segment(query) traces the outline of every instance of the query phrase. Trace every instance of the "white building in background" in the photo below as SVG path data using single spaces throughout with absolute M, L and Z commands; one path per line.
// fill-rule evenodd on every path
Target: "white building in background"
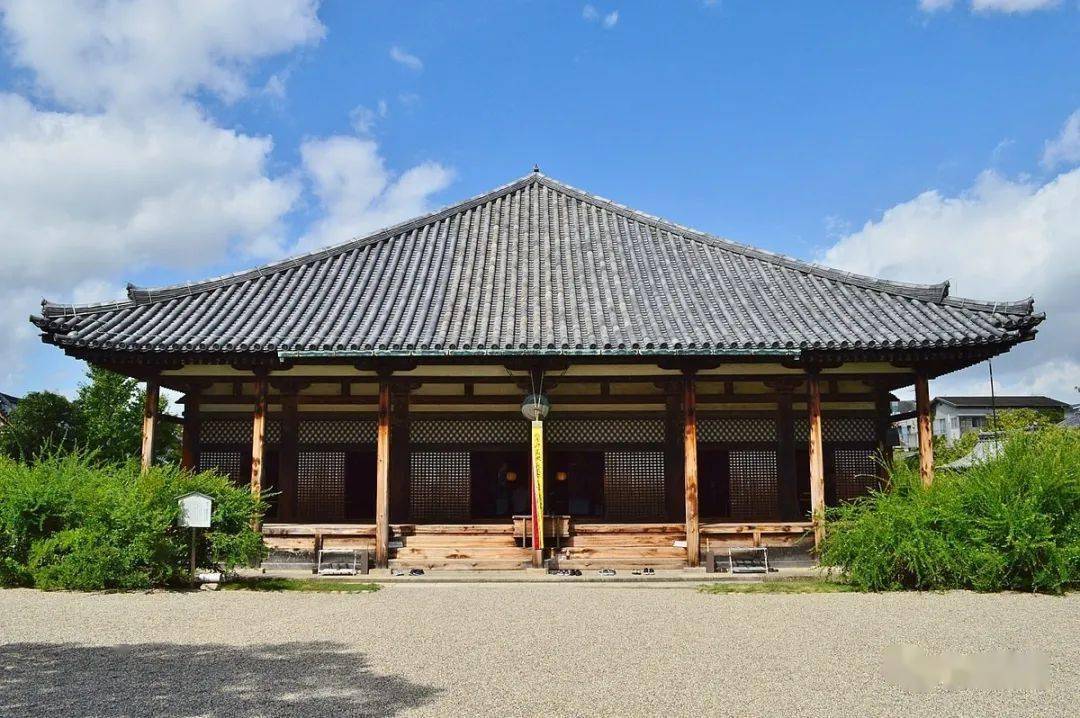
M 933 435 L 945 437 L 950 444 L 964 434 L 984 428 L 993 412 L 995 402 L 997 410 L 1025 409 L 1061 411 L 1064 417 L 1073 411 L 1069 404 L 1044 396 L 997 396 L 995 401 L 989 396 L 942 396 L 934 399 L 931 403 Z M 906 418 L 894 423 L 898 433 L 899 445 L 906 450 L 916 450 L 918 445 L 917 427 L 915 418 Z M 913 401 L 901 401 L 895 403 L 893 414 L 914 413 L 915 406 Z

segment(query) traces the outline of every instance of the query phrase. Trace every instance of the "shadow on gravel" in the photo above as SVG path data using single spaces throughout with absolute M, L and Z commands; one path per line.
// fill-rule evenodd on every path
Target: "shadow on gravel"
M 114 646 L 24 643 L 0 645 L 0 716 L 197 716 L 302 715 L 306 716 L 391 715 L 429 703 L 438 691 L 433 687 L 416 684 L 397 676 L 376 675 L 369 669 L 365 655 L 328 641 L 261 646 L 185 645 L 154 643 Z

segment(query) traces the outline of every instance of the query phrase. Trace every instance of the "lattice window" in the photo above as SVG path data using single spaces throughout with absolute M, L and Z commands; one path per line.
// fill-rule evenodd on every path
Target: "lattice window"
M 611 520 L 646 520 L 655 519 L 663 515 L 665 510 L 664 475 L 664 458 L 662 452 L 604 452 L 604 497 L 606 508 L 606 517 Z
M 252 438 L 252 421 L 240 419 L 204 419 L 200 425 L 200 442 L 204 444 L 245 444 L 250 445 Z M 276 419 L 268 419 L 266 423 L 265 442 L 270 443 L 279 443 L 281 434 L 281 421 Z
M 609 444 L 632 443 L 639 444 L 662 443 L 664 439 L 664 420 L 660 418 L 633 418 L 629 419 L 613 418 L 611 419 L 560 419 L 551 421 L 547 427 L 547 442 L 557 444 Z
M 297 491 L 297 502 L 299 518 L 304 521 L 340 521 L 344 519 L 345 492 L 345 475 L 346 453 L 337 451 L 323 452 L 300 451 L 299 456 Z
M 770 450 L 733 450 L 729 453 L 730 499 L 732 519 L 745 521 L 775 518 L 778 512 L 777 497 L 778 468 L 777 463 L 777 452 Z
M 252 422 L 236 419 L 204 419 L 200 425 L 200 442 L 207 444 L 250 444 L 252 436 Z
M 377 427 L 375 420 L 349 419 L 332 419 L 330 420 L 304 420 L 299 423 L 298 432 L 298 439 L 301 444 L 370 444 L 376 442 Z
M 880 485 L 874 451 L 865 449 L 844 449 L 836 448 L 832 453 L 837 499 L 841 501 L 850 500 L 868 494 L 871 488 L 878 488 Z
M 412 520 L 418 522 L 453 522 L 464 521 L 469 518 L 471 502 L 470 452 L 447 452 L 412 452 L 410 459 L 410 510 Z
M 875 423 L 872 417 L 832 417 L 825 415 L 822 420 L 823 441 L 842 442 L 875 441 Z M 805 418 L 799 418 L 794 421 L 794 432 L 797 441 L 809 441 L 809 421 Z
M 450 445 L 471 444 L 527 444 L 529 440 L 529 424 L 523 419 L 426 419 L 412 421 L 410 427 L 410 440 L 417 444 L 446 444 Z
M 703 443 L 737 443 L 760 442 L 773 442 L 777 440 L 776 421 L 770 418 L 736 417 L 725 417 L 721 418 L 703 418 L 698 421 L 698 440 Z
M 238 451 L 203 451 L 199 452 L 198 465 L 199 471 L 207 471 L 214 470 L 230 478 L 234 483 L 239 484 L 249 481 L 249 477 L 244 475 L 244 455 Z

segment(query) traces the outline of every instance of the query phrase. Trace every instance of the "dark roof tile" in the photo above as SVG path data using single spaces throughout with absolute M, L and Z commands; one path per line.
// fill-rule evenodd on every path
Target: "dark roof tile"
M 48 340 L 61 346 L 158 352 L 199 351 L 501 354 L 534 351 L 599 354 L 637 352 L 700 354 L 739 351 L 957 346 L 1013 343 L 1030 337 L 1043 315 L 1033 314 L 1033 301 L 991 303 L 949 297 L 948 284 L 918 285 L 886 281 L 827 268 L 734 243 L 652 217 L 534 173 L 487 194 L 345 244 L 248 271 L 203 282 L 152 289 L 129 287 L 128 301 L 86 306 L 43 304 L 42 316 L 33 318 Z

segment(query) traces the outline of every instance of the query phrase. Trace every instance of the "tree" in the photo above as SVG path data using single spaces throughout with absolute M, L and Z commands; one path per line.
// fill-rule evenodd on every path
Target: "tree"
M 1041 429 L 1059 422 L 1065 417 L 1062 409 L 1008 409 L 998 411 L 996 421 L 993 416 L 987 417 L 987 424 L 986 431 L 1001 431 L 1009 434 L 1021 431 L 1028 431 Z
M 86 375 L 90 382 L 80 385 L 76 402 L 79 420 L 79 446 L 95 453 L 99 460 L 109 462 L 121 462 L 140 456 L 143 406 L 146 394 L 137 380 L 91 365 Z M 159 423 L 156 438 L 155 455 L 166 460 L 176 460 L 179 443 L 176 428 L 171 424 Z M 158 410 L 163 413 L 167 407 L 167 399 L 160 398 Z
M 80 445 L 97 453 L 98 458 L 105 461 L 123 461 L 140 454 L 141 448 L 141 428 L 142 412 L 137 381 L 119 374 L 91 366 L 86 374 L 90 381 L 79 386 L 76 402 L 78 408 L 80 424 Z
M 138 381 L 92 365 L 87 372 L 87 381 L 80 385 L 74 402 L 51 392 L 31 393 L 24 398 L 10 415 L 8 425 L 0 429 L 0 452 L 17 459 L 28 460 L 50 450 L 67 451 L 78 448 L 89 453 L 99 462 L 122 462 L 139 457 L 141 450 L 142 415 L 145 393 Z M 166 462 L 175 462 L 179 457 L 179 436 L 175 424 L 159 422 L 155 445 L 155 457 Z M 160 398 L 158 410 L 163 413 L 167 407 L 167 399 Z
M 29 393 L 19 402 L 9 416 L 7 423 L 0 432 L 0 452 L 15 459 L 26 461 L 51 450 L 64 452 L 73 449 L 78 443 L 78 411 L 74 404 L 61 395 L 46 391 Z

